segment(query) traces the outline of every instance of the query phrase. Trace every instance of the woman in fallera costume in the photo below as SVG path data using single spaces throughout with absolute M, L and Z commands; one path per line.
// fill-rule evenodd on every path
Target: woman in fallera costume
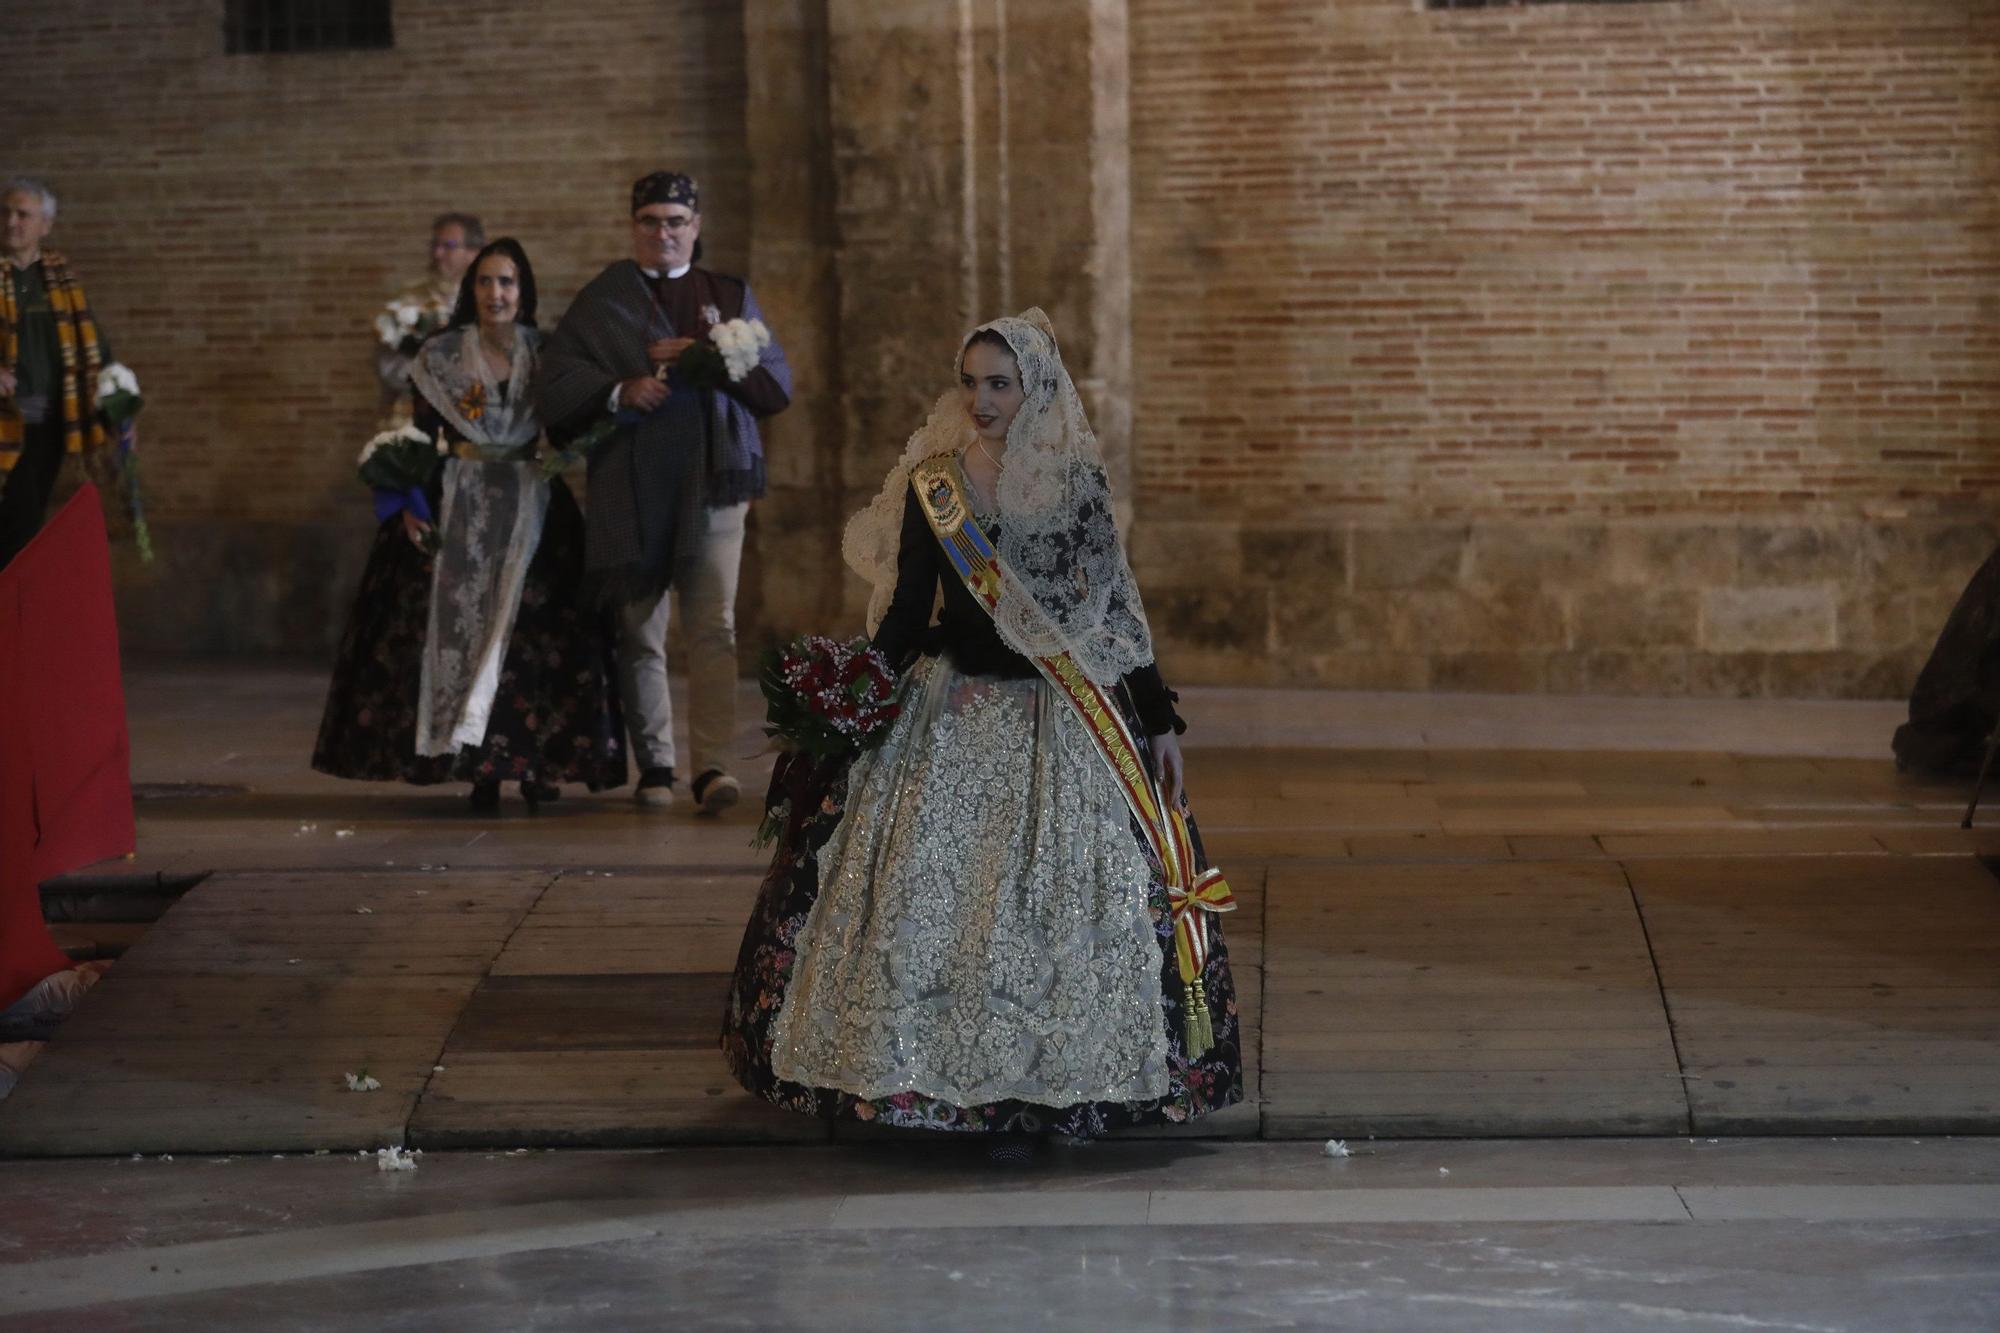
M 486 246 L 466 272 L 450 324 L 420 346 L 412 370 L 415 427 L 448 443 L 449 453 L 427 487 L 404 493 L 376 492 L 377 533 L 338 656 L 312 766 L 334 776 L 421 784 L 469 780 L 474 811 L 498 809 L 501 781 L 516 781 L 529 805 L 557 798 L 560 783 L 580 782 L 594 790 L 621 785 L 626 772 L 609 625 L 578 595 L 583 559 L 582 515 L 562 479 L 545 479 L 534 456 L 542 428 L 533 411 L 532 382 L 542 337 L 535 327 L 536 293 L 532 268 L 519 243 L 505 237 Z
M 1094 1135 L 1127 1126 L 1188 1120 L 1241 1099 L 1237 1006 L 1216 915 L 1234 905 L 1183 815 L 1179 718 L 1153 659 L 1150 633 L 1113 518 L 1102 460 L 1045 315 L 1034 310 L 982 326 L 960 350 L 959 388 L 945 394 L 844 540 L 847 562 L 872 583 L 875 644 L 902 675 L 901 711 L 882 744 L 843 766 L 786 755 L 767 798 L 784 827 L 738 958 L 721 1043 L 739 1081 L 775 1104 L 822 1117 L 1013 1136 L 995 1156 L 1024 1156 L 1032 1134 Z

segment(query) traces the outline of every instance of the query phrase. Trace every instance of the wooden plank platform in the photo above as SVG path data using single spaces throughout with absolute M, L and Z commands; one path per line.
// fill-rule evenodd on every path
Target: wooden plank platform
M 1609 862 L 1504 862 L 1274 868 L 1268 881 L 1264 1060 L 1266 1137 L 1680 1133 L 1688 1124 L 1673 1047 L 1636 910 L 1620 869 Z
M 1962 788 L 1898 776 L 1886 761 L 1598 750 L 1337 749 L 1189 746 L 1189 768 L 1207 847 L 1235 884 L 1241 910 L 1223 922 L 1238 983 L 1250 1102 L 1167 1136 L 1709 1132 L 2000 1131 L 1998 883 L 1976 858 L 2000 854 L 2000 828 L 1955 829 Z M 471 818 L 459 793 L 333 783 L 302 770 L 324 682 L 316 679 L 297 716 L 263 718 L 255 736 L 198 739 L 217 754 L 209 769 L 153 776 L 244 780 L 227 795 L 142 802 L 140 869 L 220 870 L 141 935 L 0 1108 L 0 1153 L 89 1153 L 375 1147 L 825 1141 L 828 1127 L 750 1099 L 727 1075 L 716 1047 L 723 991 L 766 854 L 750 848 L 751 809 L 718 820 L 637 812 L 626 794 L 570 795 L 531 818 L 511 798 L 497 818 Z M 349 1094 L 341 1075 L 365 1069 L 383 1089 Z M 280 722 L 299 732 L 281 743 L 262 733 Z M 239 776 L 239 748 L 261 767 Z
M 1972 857 L 1814 857 L 1632 862 L 1630 871 L 1647 923 L 1686 1072 L 1696 1133 L 1990 1133 L 2000 1126 L 2000 882 Z
M 403 1143 L 409 1118 L 447 1036 L 493 957 L 554 875 L 548 872 L 465 875 L 296 872 L 258 875 L 216 874 L 191 891 L 109 971 L 0 1108 L 0 1152 L 25 1155 L 367 1148 Z M 375 1092 L 349 1092 L 344 1075 L 364 1072 L 382 1084 Z
M 410 1124 L 412 1141 L 424 1147 L 503 1143 L 543 1145 L 825 1141 L 830 1135 L 826 1124 L 782 1110 L 744 1091 L 727 1071 L 718 1044 L 729 979 L 760 881 L 756 872 L 718 876 L 655 872 L 641 875 L 567 875 L 547 891 L 470 998 Z

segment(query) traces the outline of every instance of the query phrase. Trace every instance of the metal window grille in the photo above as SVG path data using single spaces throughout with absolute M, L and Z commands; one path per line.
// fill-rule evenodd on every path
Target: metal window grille
M 387 49 L 393 47 L 392 0 L 227 0 L 225 12 L 226 53 L 233 54 L 278 53 Z

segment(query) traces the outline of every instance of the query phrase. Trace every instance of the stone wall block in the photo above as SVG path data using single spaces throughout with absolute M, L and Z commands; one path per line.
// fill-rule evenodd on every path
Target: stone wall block
M 1734 584 L 1738 579 L 1739 549 L 1733 528 L 1723 522 L 1650 522 L 1613 525 L 1608 532 L 1604 576 L 1611 584 L 1684 587 L 1705 587 Z
M 1949 520 L 1911 518 L 1869 525 L 1858 534 L 1865 568 L 1871 577 L 1921 585 L 1947 584 L 1959 591 L 2000 545 L 2000 520 Z
M 1845 584 L 1836 586 L 1836 626 L 1838 647 L 1844 650 L 1897 650 L 1911 648 L 1920 634 L 1913 599 L 1906 589 L 1878 584 Z M 1932 636 L 1943 622 L 1941 618 L 1922 632 Z
M 1670 649 L 1567 652 L 1550 657 L 1547 669 L 1548 688 L 1553 692 L 1629 696 L 1652 695 L 1678 695 L 1686 692 L 1689 673 L 1688 654 L 1682 649 Z
M 1775 654 L 1758 652 L 1718 653 L 1695 651 L 1687 654 L 1687 693 L 1701 697 L 1752 698 L 1764 695 L 1767 666 Z
M 1398 650 L 1430 654 L 1445 654 L 1494 650 L 1561 649 L 1567 636 L 1562 603 L 1555 595 L 1520 589 L 1490 592 L 1451 589 L 1406 592 L 1389 599 L 1389 643 Z
M 1243 523 L 1237 534 L 1235 562 L 1247 578 L 1293 588 L 1309 596 L 1323 596 L 1347 586 L 1349 569 L 1346 531 L 1337 525 L 1283 526 L 1254 520 Z M 1217 549 L 1216 555 L 1227 560 L 1228 554 Z
M 1600 582 L 1608 543 L 1607 529 L 1600 524 L 1546 523 L 1542 524 L 1474 524 L 1469 538 L 1465 577 L 1469 585 L 1499 587 L 1522 585 L 1551 588 Z
M 1542 652 L 1483 651 L 1440 655 L 1433 659 L 1430 674 L 1430 688 L 1441 690 L 1502 693 L 1539 693 L 1547 689 L 1550 655 Z
M 1810 698 L 1874 698 L 1908 696 L 1923 654 L 1832 651 L 1828 652 L 1786 652 L 1768 656 L 1760 692 L 1769 697 Z M 1885 734 L 1881 740 L 1885 756 L 1890 738 Z
M 1824 581 L 1851 581 L 1860 576 L 1865 564 L 1861 526 L 1851 523 L 1831 522 L 1819 524 L 1746 524 L 1737 530 L 1740 580 L 1747 586 L 1793 585 Z
M 1258 585 L 1270 580 L 1247 572 L 1239 548 L 1239 529 L 1236 523 L 1146 519 L 1133 525 L 1127 550 L 1143 597 L 1156 587 L 1219 584 L 1235 586 L 1247 580 Z
M 1570 595 L 1567 646 L 1583 651 L 1630 650 L 1665 647 L 1685 647 L 1694 643 L 1701 610 L 1701 595 L 1692 589 L 1632 587 L 1587 589 Z
M 1274 628 L 1273 650 L 1283 655 L 1325 653 L 1331 650 L 1370 653 L 1380 652 L 1396 641 L 1397 595 L 1381 593 L 1345 593 L 1335 588 L 1315 588 L 1308 581 L 1273 586 L 1267 595 L 1272 599 Z
M 1837 639 L 1836 599 L 1832 585 L 1797 587 L 1717 588 L 1703 593 L 1699 646 L 1714 652 L 1814 652 L 1834 649 Z
M 1169 587 L 1144 596 L 1149 620 L 1158 643 L 1202 649 L 1262 653 L 1268 643 L 1270 610 L 1268 591 L 1217 585 Z
M 1298 677 L 1284 683 L 1347 690 L 1424 690 L 1432 687 L 1431 658 L 1423 655 L 1380 652 L 1344 652 L 1304 657 L 1297 662 Z
M 1391 528 L 1357 527 L 1352 536 L 1352 584 L 1357 590 L 1380 589 L 1437 589 L 1457 587 L 1462 581 L 1471 530 L 1466 526 L 1414 523 Z

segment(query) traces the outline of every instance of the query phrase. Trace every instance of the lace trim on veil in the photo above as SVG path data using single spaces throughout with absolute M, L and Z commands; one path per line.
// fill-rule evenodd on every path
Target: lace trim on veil
M 1116 525 L 1103 459 L 1045 313 L 1035 309 L 979 326 L 1001 334 L 1016 355 L 1026 399 L 1009 430 L 997 494 L 998 555 L 1009 577 L 993 619 L 1003 641 L 1026 657 L 1051 656 L 1067 650 L 1089 678 L 1105 686 L 1154 659 L 1150 630 Z M 923 426 L 914 433 L 875 499 L 851 520 L 843 536 L 843 558 L 872 586 L 867 625 L 873 634 L 893 597 L 905 493 L 912 468 L 927 458 L 959 452 L 974 438 L 957 389 L 940 396 Z

